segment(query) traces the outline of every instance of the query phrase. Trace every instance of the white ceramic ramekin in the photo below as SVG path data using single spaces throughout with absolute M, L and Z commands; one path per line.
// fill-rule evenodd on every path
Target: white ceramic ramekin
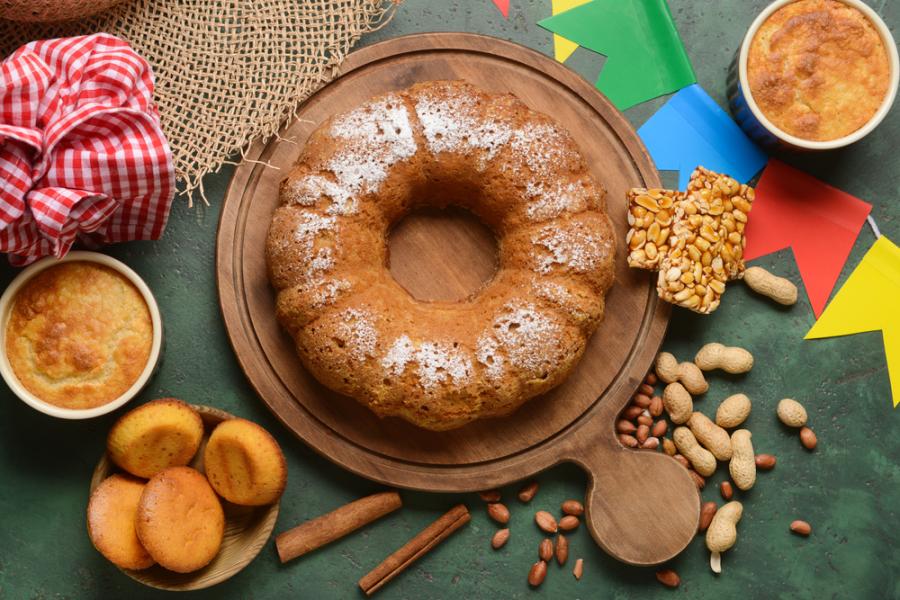
M 148 286 L 135 272 L 122 262 L 101 253 L 82 251 L 69 252 L 63 259 L 46 258 L 36 262 L 23 270 L 11 283 L 0 297 L 0 375 L 15 394 L 23 401 L 34 409 L 54 417 L 66 419 L 84 419 L 96 417 L 113 411 L 130 401 L 143 389 L 154 372 L 160 358 L 163 333 L 160 312 L 156 301 Z M 67 409 L 46 402 L 30 392 L 21 384 L 10 365 L 6 351 L 6 330 L 14 298 L 19 289 L 38 273 L 52 266 L 69 261 L 95 262 L 116 271 L 131 281 L 140 292 L 147 304 L 150 314 L 153 332 L 150 354 L 147 364 L 139 377 L 127 391 L 113 401 L 97 407 L 86 409 Z
M 861 0 L 838 0 L 861 11 L 872 23 L 879 32 L 885 45 L 891 65 L 891 81 L 886 95 L 879 109 L 866 125 L 849 135 L 830 141 L 811 141 L 794 136 L 776 127 L 762 112 L 752 97 L 747 75 L 747 65 L 750 46 L 759 28 L 775 11 L 796 0 L 775 0 L 752 23 L 729 69 L 728 82 L 728 94 L 731 111 L 736 121 L 749 136 L 762 146 L 770 149 L 781 148 L 797 151 L 825 151 L 845 147 L 863 138 L 881 123 L 890 110 L 895 99 L 900 81 L 900 63 L 897 46 L 890 31 L 879 15 Z

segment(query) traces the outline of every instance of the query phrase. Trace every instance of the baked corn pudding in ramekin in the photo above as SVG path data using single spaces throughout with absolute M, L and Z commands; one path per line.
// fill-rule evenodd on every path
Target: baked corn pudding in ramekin
M 3 334 L 0 372 L 15 393 L 27 403 L 45 413 L 64 418 L 83 418 L 106 413 L 125 403 L 141 389 L 152 373 L 158 358 L 161 342 L 161 326 L 158 308 L 148 288 L 133 271 L 115 259 L 97 253 L 73 252 L 63 260 L 45 259 L 23 271 L 0 298 L 0 314 Z

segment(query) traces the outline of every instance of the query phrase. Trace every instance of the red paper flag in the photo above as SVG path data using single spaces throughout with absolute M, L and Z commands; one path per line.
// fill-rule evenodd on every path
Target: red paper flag
M 510 0 L 492 0 L 503 16 L 504 18 L 508 18 Z
M 822 312 L 853 246 L 860 230 L 872 208 L 870 204 L 772 158 L 764 170 L 756 190 L 756 196 L 746 231 L 747 243 L 744 256 L 747 261 L 788 247 L 792 249 L 812 307 L 817 318 Z

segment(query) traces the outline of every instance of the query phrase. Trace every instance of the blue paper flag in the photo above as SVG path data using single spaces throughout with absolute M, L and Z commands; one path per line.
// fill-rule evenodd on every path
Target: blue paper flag
M 736 124 L 699 85 L 694 84 L 679 91 L 650 118 L 638 131 L 658 169 L 679 171 L 679 189 L 685 190 L 692 172 L 698 165 L 728 175 L 743 183 L 749 182 L 765 165 L 769 157 L 753 143 Z

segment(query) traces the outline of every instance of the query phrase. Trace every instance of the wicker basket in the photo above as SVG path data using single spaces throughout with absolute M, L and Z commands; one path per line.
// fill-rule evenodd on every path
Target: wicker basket
M 16 21 L 29 22 L 55 22 L 77 19 L 100 13 L 123 0 L 0 0 L 0 18 Z

